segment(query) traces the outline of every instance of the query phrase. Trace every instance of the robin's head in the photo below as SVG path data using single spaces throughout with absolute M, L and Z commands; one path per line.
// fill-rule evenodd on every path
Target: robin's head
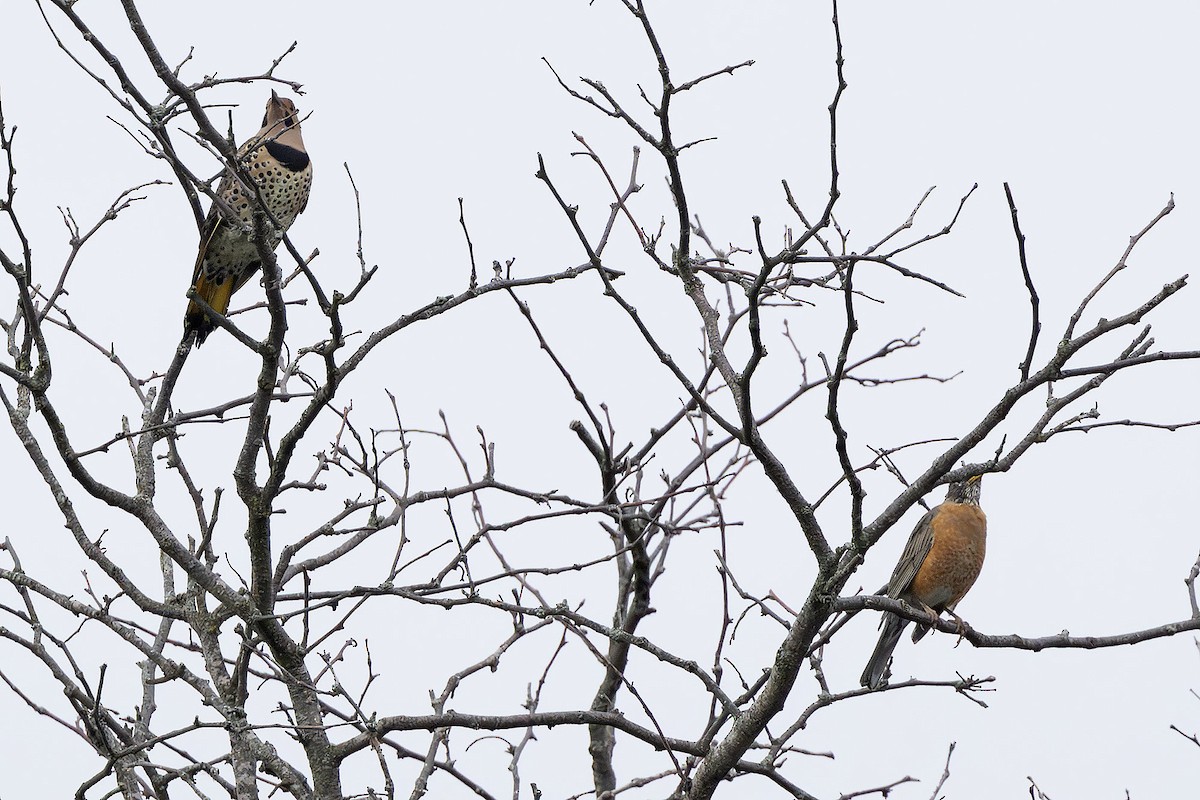
M 981 490 L 982 475 L 971 476 L 966 480 L 950 484 L 946 498 L 946 502 L 952 502 L 979 505 Z

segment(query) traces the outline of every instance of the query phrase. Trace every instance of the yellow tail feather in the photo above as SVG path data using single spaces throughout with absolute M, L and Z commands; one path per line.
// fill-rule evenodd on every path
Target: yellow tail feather
M 195 282 L 195 296 L 203 300 L 216 312 L 223 315 L 227 313 L 235 282 L 227 275 L 223 281 L 217 282 L 211 281 L 201 274 Z M 185 330 L 195 330 L 197 335 L 197 345 L 201 344 L 216 326 L 199 305 L 194 300 L 189 302 L 185 317 Z

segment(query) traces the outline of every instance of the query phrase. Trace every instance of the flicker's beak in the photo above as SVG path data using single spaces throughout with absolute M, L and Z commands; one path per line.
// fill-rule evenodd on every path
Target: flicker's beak
M 271 94 L 271 100 L 274 102 L 278 102 L 280 98 L 279 97 L 274 89 L 272 89 Z

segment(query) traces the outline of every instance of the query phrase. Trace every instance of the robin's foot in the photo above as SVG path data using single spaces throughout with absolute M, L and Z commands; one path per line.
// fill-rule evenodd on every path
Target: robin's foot
M 924 612 L 929 615 L 930 619 L 929 627 L 935 630 L 941 614 L 929 606 L 921 603 L 921 607 Z
M 956 624 L 958 635 L 955 645 L 956 648 L 962 641 L 966 633 L 967 625 L 961 617 L 951 609 L 947 609 L 946 613 L 953 618 Z

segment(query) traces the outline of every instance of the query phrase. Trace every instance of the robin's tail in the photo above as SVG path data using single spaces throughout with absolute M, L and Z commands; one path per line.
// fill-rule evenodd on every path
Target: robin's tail
M 225 276 L 224 280 L 218 282 L 208 281 L 202 273 L 196 279 L 194 287 L 196 296 L 203 300 L 215 311 L 223 315 L 227 313 L 235 282 L 230 276 Z M 202 308 L 193 301 L 189 301 L 185 317 L 185 331 L 195 330 L 196 334 L 196 345 L 200 346 L 216 326 Z
M 883 620 L 883 629 L 873 652 L 860 679 L 860 685 L 873 689 L 879 688 L 884 682 L 884 674 L 893 652 L 898 643 L 903 631 L 910 621 L 890 613 L 885 613 Z

